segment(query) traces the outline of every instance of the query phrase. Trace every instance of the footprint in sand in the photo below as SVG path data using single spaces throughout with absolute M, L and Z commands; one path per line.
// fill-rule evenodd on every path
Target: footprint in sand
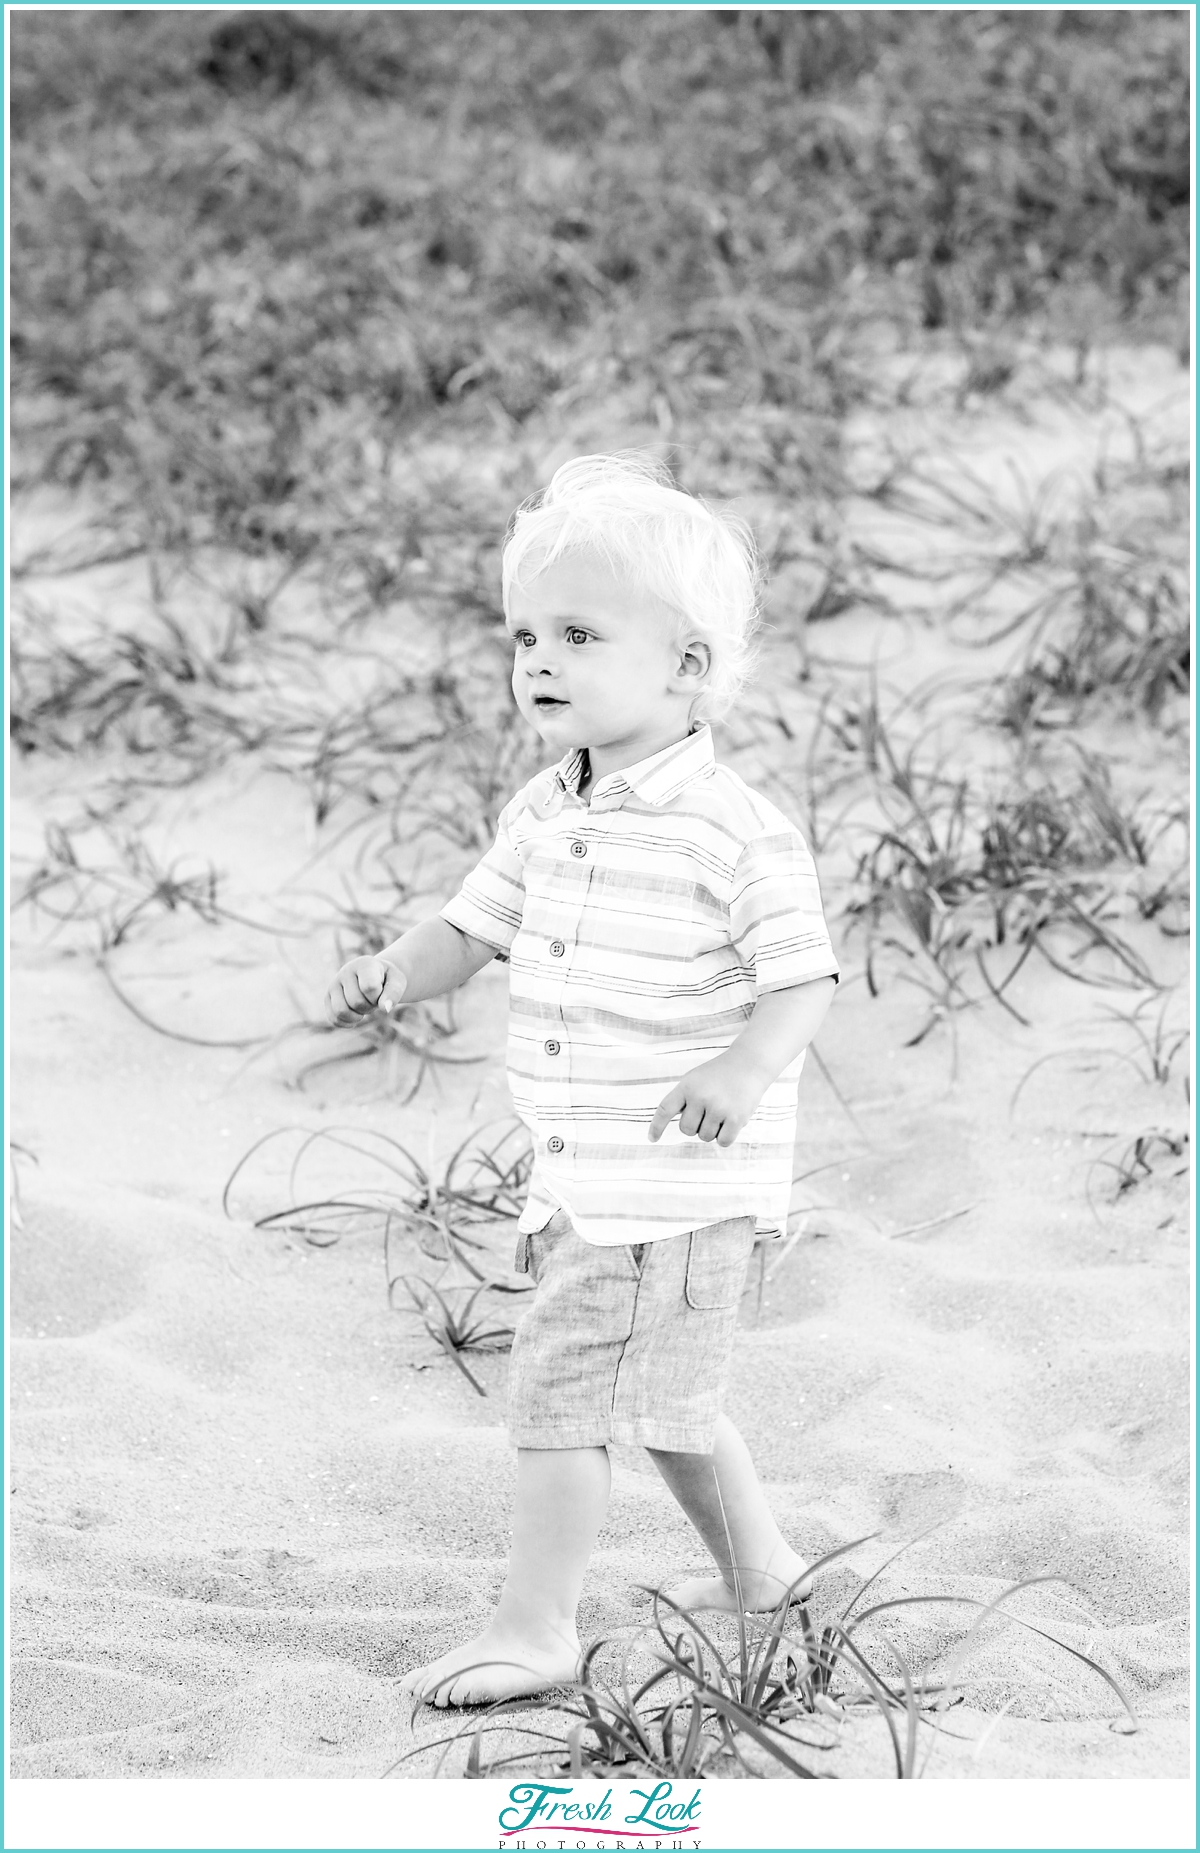
M 889 1530 L 912 1534 L 946 1522 L 958 1514 L 966 1501 L 966 1490 L 961 1479 L 947 1470 L 925 1471 L 885 1475 L 880 1501 L 881 1511 Z

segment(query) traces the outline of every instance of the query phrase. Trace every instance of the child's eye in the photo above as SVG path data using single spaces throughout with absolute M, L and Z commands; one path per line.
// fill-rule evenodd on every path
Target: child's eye
M 568 640 L 573 644 L 586 643 L 590 634 L 579 627 L 571 627 L 567 633 Z
M 533 640 L 532 633 L 524 630 L 513 633 L 515 641 L 519 648 L 528 648 Z

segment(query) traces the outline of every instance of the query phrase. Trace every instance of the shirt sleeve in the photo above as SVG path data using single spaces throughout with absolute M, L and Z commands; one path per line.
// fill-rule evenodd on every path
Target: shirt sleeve
M 526 797 L 522 791 L 501 812 L 494 844 L 465 879 L 458 893 L 439 912 L 452 925 L 495 949 L 498 961 L 505 962 L 522 920 L 525 894 L 523 864 L 512 837 L 512 825 Z
M 839 977 L 839 967 L 825 921 L 814 860 L 800 832 L 790 827 L 768 830 L 745 845 L 737 863 L 730 896 L 730 931 L 732 942 L 744 964 L 753 970 L 759 993 L 787 988 L 824 976 Z

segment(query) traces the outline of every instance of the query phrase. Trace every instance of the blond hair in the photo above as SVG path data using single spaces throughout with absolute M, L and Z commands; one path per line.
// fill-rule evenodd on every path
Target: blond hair
M 562 465 L 542 492 L 521 505 L 511 520 L 503 549 L 502 586 L 506 613 L 512 587 L 524 583 L 520 569 L 530 562 L 533 577 L 563 556 L 586 551 L 599 555 L 611 570 L 649 592 L 677 614 L 679 643 L 701 638 L 711 649 L 711 670 L 692 707 L 692 720 L 720 718 L 733 705 L 753 666 L 752 638 L 758 626 L 762 573 L 753 537 L 746 522 L 680 489 L 665 466 L 648 453 L 581 456 Z

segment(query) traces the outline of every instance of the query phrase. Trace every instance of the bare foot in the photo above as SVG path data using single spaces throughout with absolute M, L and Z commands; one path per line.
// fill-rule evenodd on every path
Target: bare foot
M 399 1686 L 427 1703 L 440 1707 L 492 1703 L 509 1698 L 522 1696 L 574 1681 L 580 1670 L 580 1643 L 573 1629 L 556 1635 L 549 1631 L 537 1642 L 510 1632 L 493 1622 L 481 1635 L 404 1676 Z
M 738 1588 L 721 1576 L 689 1578 L 663 1592 L 680 1608 L 689 1611 L 712 1610 L 759 1613 L 775 1609 L 782 1599 L 787 1586 L 791 1584 L 792 1600 L 805 1601 L 811 1592 L 812 1581 L 802 1560 L 792 1553 L 789 1561 L 769 1573 L 746 1572 L 740 1575 Z

